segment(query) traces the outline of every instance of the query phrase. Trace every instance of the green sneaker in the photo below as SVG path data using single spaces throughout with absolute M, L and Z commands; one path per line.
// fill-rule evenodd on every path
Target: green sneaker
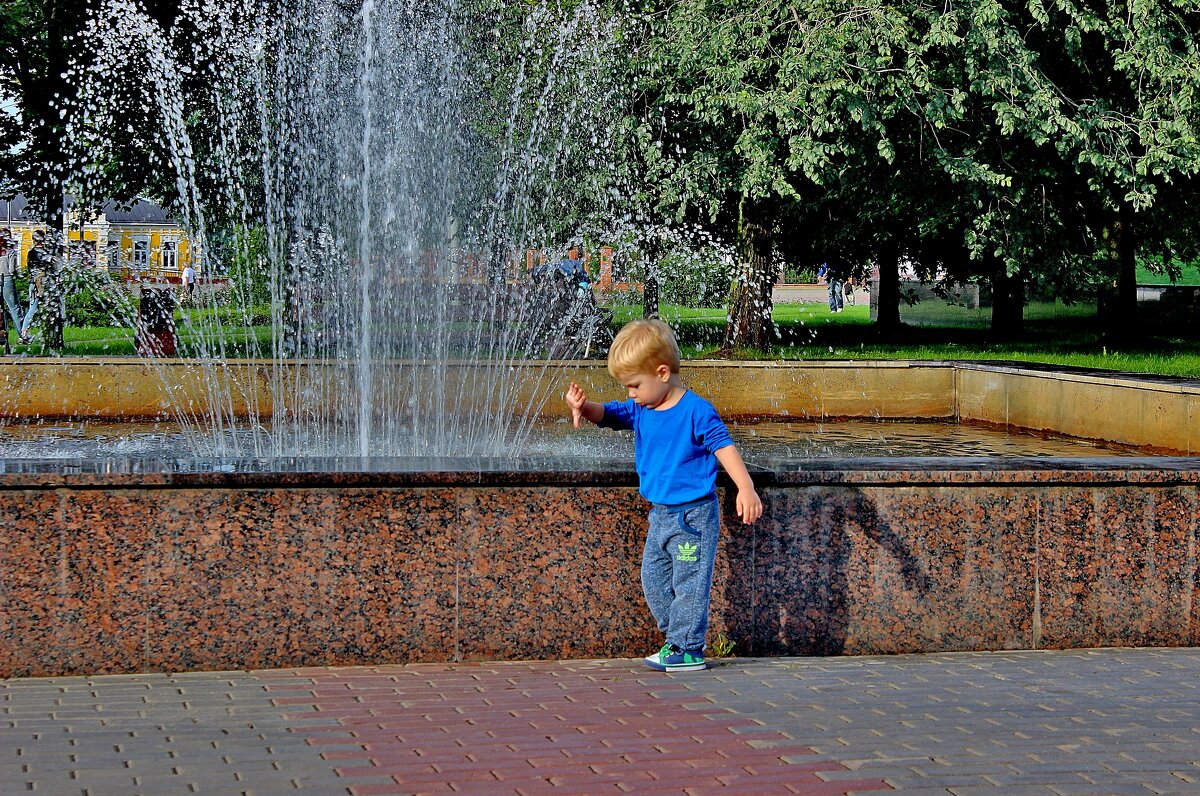
M 670 654 L 672 647 L 669 643 L 664 643 L 660 650 L 645 657 L 643 662 L 649 667 L 661 671 L 658 667 L 662 658 Z
M 706 662 L 702 650 L 684 651 L 671 644 L 665 644 L 659 652 L 644 659 L 648 667 L 657 671 L 674 672 L 702 670 L 706 668 Z

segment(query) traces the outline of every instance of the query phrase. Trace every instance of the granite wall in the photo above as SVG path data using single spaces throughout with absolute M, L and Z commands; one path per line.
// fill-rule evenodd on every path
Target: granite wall
M 638 571 L 645 507 L 637 495 L 632 471 L 600 472 L 181 474 L 0 474 L 0 675 L 17 676 L 447 660 L 622 657 L 646 654 L 660 643 L 641 598 Z M 1200 633 L 1193 597 L 1197 582 L 1197 464 L 1193 459 L 827 461 L 802 463 L 756 472 L 768 513 L 753 527 L 740 526 L 724 490 L 726 534 L 716 568 L 710 638 L 726 632 L 739 655 L 793 655 L 1125 645 L 1195 645 Z

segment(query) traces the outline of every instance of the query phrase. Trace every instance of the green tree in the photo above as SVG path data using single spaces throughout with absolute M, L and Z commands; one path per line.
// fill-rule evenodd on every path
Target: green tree
M 86 205 L 105 198 L 128 199 L 142 193 L 154 176 L 161 173 L 162 157 L 155 157 L 160 114 L 158 105 L 146 102 L 148 92 L 135 73 L 105 74 L 112 115 L 122 122 L 96 132 L 96 137 L 81 136 L 81 90 L 95 65 L 97 38 L 85 34 L 95 15 L 111 14 L 114 10 L 83 0 L 12 0 L 0 6 L 0 98 L 11 102 L 12 114 L 0 117 L 0 172 L 7 177 L 3 191 L 27 195 L 38 218 L 53 228 L 61 228 L 64 194 L 75 191 Z M 176 16 L 177 0 L 153 0 L 142 5 L 150 16 L 166 26 Z M 90 146 L 97 140 L 104 140 L 107 151 L 121 153 L 120 159 L 100 160 Z M 96 195 L 90 195 L 89 186 L 96 187 Z
M 1130 4 L 1069 2 L 1044 11 L 1031 4 L 1046 33 L 1046 52 L 1060 57 L 1048 71 L 1065 97 L 1060 151 L 1075 162 L 1095 201 L 1093 228 L 1099 229 L 1108 255 L 1103 296 L 1107 296 L 1106 330 L 1113 335 L 1140 328 L 1136 321 L 1136 257 L 1139 251 L 1156 252 L 1183 242 L 1152 219 L 1158 196 L 1186 191 L 1200 170 L 1200 18 L 1193 4 L 1170 2 L 1143 2 Z M 1191 228 L 1200 218 L 1192 216 Z
M 625 64 L 617 55 L 625 38 L 623 3 L 576 0 L 561 3 L 472 0 L 459 9 L 460 27 L 467 39 L 463 50 L 473 55 L 464 62 L 463 105 L 470 109 L 467 147 L 477 182 L 461 193 L 469 204 L 458 211 L 477 239 L 505 242 L 508 247 L 546 249 L 565 255 L 568 246 L 613 239 L 615 184 L 628 184 L 628 170 L 614 160 L 615 142 L 626 130 L 612 119 L 623 119 L 627 93 L 621 90 Z M 505 252 L 494 252 L 492 279 L 503 280 Z M 486 192 L 494 200 L 480 204 L 475 198 Z
M 737 243 L 743 272 L 732 294 L 730 342 L 760 345 L 769 305 L 766 253 L 794 223 L 831 257 L 874 260 L 881 268 L 880 325 L 898 324 L 895 264 L 904 257 L 930 277 L 939 267 L 961 279 L 989 279 L 998 298 L 992 324 L 1001 331 L 1019 328 L 1026 284 L 1064 288 L 1091 280 L 1112 287 L 1108 305 L 1127 318 L 1133 307 L 1133 260 L 1139 251 L 1165 256 L 1194 246 L 1194 235 L 1180 232 L 1181 200 L 1192 194 L 1197 164 L 1197 14 L 1175 3 L 1103 4 L 973 1 L 958 4 L 784 3 L 756 0 L 726 3 L 683 0 L 654 13 L 641 67 L 651 126 L 658 125 L 647 161 L 661 204 L 679 216 L 700 215 Z M 1178 198 L 1168 214 L 1146 213 L 1158 196 Z
M 946 172 L 968 187 L 974 201 L 966 239 L 983 272 L 992 271 L 1002 306 L 1016 301 L 1026 278 L 1055 286 L 1091 281 L 1098 286 L 1109 332 L 1136 329 L 1135 258 L 1140 251 L 1158 254 L 1194 247 L 1193 235 L 1178 235 L 1179 207 L 1164 213 L 1149 212 L 1159 196 L 1188 196 L 1200 165 L 1197 146 L 1197 83 L 1200 73 L 1196 44 L 1200 20 L 1194 9 L 1173 2 L 1053 4 L 977 0 L 931 15 L 923 57 L 939 64 L 926 108 L 934 107 L 938 96 L 947 97 L 942 115 L 929 118 L 940 136 L 939 157 Z
M 10 180 L 7 191 L 25 193 L 39 218 L 54 228 L 61 228 L 63 190 L 69 167 L 65 138 L 65 114 L 71 106 L 75 88 L 67 78 L 71 53 L 71 43 L 86 17 L 86 3 L 82 0 L 13 0 L 0 8 L 0 50 L 2 54 L 4 90 L 16 113 L 0 129 L 0 169 Z
M 661 130 L 647 159 L 651 180 L 660 183 L 660 203 L 680 217 L 699 216 L 736 243 L 741 269 L 732 291 L 726 346 L 764 347 L 770 340 L 771 251 L 791 227 L 813 231 L 824 250 L 809 249 L 819 259 L 876 260 L 885 286 L 880 323 L 898 325 L 898 262 L 915 246 L 918 200 L 928 193 L 928 181 L 920 169 L 918 87 L 930 83 L 922 62 L 909 56 L 915 48 L 910 8 L 879 3 L 811 2 L 800 4 L 770 0 L 744 0 L 728 3 L 688 0 L 670 5 L 652 17 L 650 38 L 643 52 L 643 91 L 649 96 L 650 120 Z M 785 242 L 783 247 L 795 253 L 806 247 Z

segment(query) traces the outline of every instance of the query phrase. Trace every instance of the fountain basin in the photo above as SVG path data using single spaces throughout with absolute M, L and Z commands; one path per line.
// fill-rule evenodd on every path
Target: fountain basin
M 660 644 L 637 579 L 646 510 L 628 461 L 508 459 L 388 459 L 294 459 L 257 469 L 253 461 L 209 462 L 189 473 L 99 460 L 6 463 L 0 478 L 0 676 L 16 676 L 489 659 L 640 656 Z M 737 523 L 728 482 L 721 482 L 725 533 L 717 564 L 710 639 L 723 632 L 739 655 L 855 654 L 994 649 L 1196 645 L 1200 640 L 1196 609 L 1200 461 L 1184 455 L 1116 458 L 947 458 L 766 460 L 751 462 L 767 514 L 752 528 Z M 1199 391 L 1194 382 L 1003 366 L 936 363 L 689 363 L 688 380 L 728 416 L 859 417 L 937 417 L 1050 430 L 1185 453 L 1193 452 Z M 16 396 L 40 396 L 48 416 L 95 416 L 136 406 L 124 399 L 140 394 L 153 407 L 152 373 L 139 383 L 136 363 L 124 362 L 120 376 L 104 375 L 106 362 L 3 362 L 5 414 L 28 412 Z M 601 365 L 571 362 L 545 378 L 584 380 L 602 397 L 619 395 Z M 68 389 L 83 372 L 87 388 Z

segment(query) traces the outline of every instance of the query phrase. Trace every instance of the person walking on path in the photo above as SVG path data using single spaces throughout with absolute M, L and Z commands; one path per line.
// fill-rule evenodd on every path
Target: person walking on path
M 818 272 L 818 278 L 826 281 L 828 288 L 828 305 L 831 313 L 839 313 L 843 311 L 844 306 L 843 283 L 840 273 L 836 268 L 823 263 Z
M 6 229 L 0 229 L 0 291 L 14 330 L 20 334 L 22 319 L 22 310 L 16 292 L 16 286 L 15 281 L 18 267 L 19 255 L 19 250 L 13 243 L 10 231 Z
M 565 396 L 576 428 L 582 419 L 606 428 L 633 431 L 640 494 L 652 503 L 641 571 L 644 597 L 666 641 L 659 651 L 644 658 L 647 666 L 658 671 L 691 671 L 705 668 L 705 637 L 708 624 L 713 570 L 720 528 L 720 509 L 715 489 L 718 461 L 737 485 L 736 510 L 743 523 L 751 524 L 761 516 L 763 507 L 749 473 L 724 424 L 712 404 L 687 388 L 681 381 L 679 348 L 670 327 L 659 319 L 630 321 L 616 336 L 607 356 L 609 373 L 628 390 L 628 401 L 600 403 L 589 400 L 580 386 L 572 381 Z
M 31 341 L 29 330 L 37 316 L 40 303 L 45 300 L 54 265 L 52 256 L 45 246 L 47 234 L 45 230 L 37 229 L 32 232 L 33 245 L 27 255 L 26 264 L 29 277 L 29 297 L 28 308 L 19 331 L 21 342 L 28 345 Z
M 196 272 L 190 261 L 185 267 L 182 273 L 183 293 L 182 302 L 190 302 L 192 300 L 196 281 Z

